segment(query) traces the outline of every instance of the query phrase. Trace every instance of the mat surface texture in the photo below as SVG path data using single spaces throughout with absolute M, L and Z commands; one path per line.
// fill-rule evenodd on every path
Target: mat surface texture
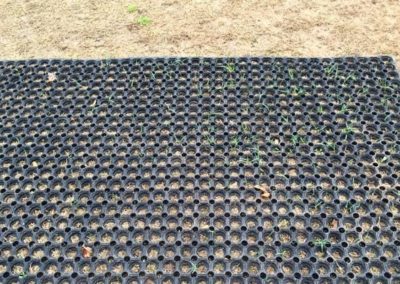
M 400 100 L 400 80 L 391 57 L 353 58 L 144 58 L 102 60 L 41 60 L 0 62 L 0 283 L 205 283 L 265 284 L 273 283 L 400 283 Z

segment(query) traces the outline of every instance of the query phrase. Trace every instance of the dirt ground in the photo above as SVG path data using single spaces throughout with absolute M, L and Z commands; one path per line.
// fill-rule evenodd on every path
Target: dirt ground
M 144 1 L 104 0 L 0 0 L 0 59 L 52 58 L 102 58 L 144 56 L 238 56 L 251 55 L 274 56 L 305 56 L 379 55 L 383 54 L 392 55 L 400 62 L 400 0 L 394 0 L 191 0 L 150 0 Z M 152 22 L 146 24 L 143 17 Z

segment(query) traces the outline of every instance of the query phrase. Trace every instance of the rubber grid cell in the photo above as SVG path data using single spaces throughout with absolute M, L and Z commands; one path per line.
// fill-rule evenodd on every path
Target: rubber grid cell
M 98 60 L 40 60 L 0 62 L 0 283 L 203 283 L 265 284 L 271 283 L 400 283 L 400 139 L 400 80 L 391 57 L 365 58 L 157 58 Z

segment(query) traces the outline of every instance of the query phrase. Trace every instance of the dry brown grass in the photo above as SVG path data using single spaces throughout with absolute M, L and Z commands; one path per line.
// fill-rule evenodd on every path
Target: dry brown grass
M 144 56 L 228 56 L 251 55 L 276 56 L 327 56 L 388 54 L 400 58 L 400 2 L 396 0 L 221 0 L 159 0 L 135 1 L 117 0 L 113 1 L 85 0 L 1 0 L 0 5 L 0 57 L 4 59 L 48 58 L 86 58 Z M 140 14 L 152 18 L 152 23 L 147 26 L 139 26 L 136 21 Z M 136 3 L 139 9 L 136 13 L 128 13 L 127 5 L 131 3 Z

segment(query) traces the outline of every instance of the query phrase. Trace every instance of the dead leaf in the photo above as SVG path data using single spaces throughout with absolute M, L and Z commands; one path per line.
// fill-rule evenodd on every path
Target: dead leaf
M 87 247 L 83 245 L 81 249 L 81 253 L 84 258 L 89 258 L 91 257 L 93 252 L 92 249 L 93 248 Z
M 269 199 L 271 196 L 271 194 L 269 190 L 268 186 L 264 185 L 257 185 L 256 184 L 255 189 L 260 191 L 261 193 L 261 197 L 264 199 Z
M 57 78 L 56 74 L 52 72 L 48 73 L 48 82 L 52 82 L 56 80 Z
M 270 199 L 271 195 L 269 192 L 263 192 L 261 195 L 262 198 L 265 199 Z
M 268 191 L 268 187 L 265 185 L 255 185 L 255 189 L 256 189 L 262 192 Z
M 336 229 L 338 226 L 338 220 L 334 219 L 330 222 L 331 227 L 334 229 Z

